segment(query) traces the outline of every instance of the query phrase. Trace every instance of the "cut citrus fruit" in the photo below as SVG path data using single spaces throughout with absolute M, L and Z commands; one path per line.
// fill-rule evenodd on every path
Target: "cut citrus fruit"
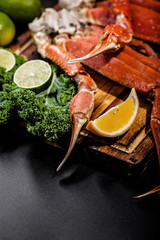
M 4 49 L 0 49 L 0 66 L 5 68 L 7 72 L 8 71 L 11 70 L 14 66 L 16 62 L 14 55 L 9 51 L 8 51 Z
M 51 76 L 51 72 L 52 73 L 50 65 L 46 62 L 42 60 L 33 60 L 29 61 L 20 66 L 16 71 L 14 75 L 14 81 L 19 87 L 27 89 L 33 89 L 38 88 L 42 86 L 47 83 Z
M 116 137 L 121 135 L 127 131 L 135 120 L 138 110 L 139 102 L 135 89 L 133 88 L 130 93 L 127 99 L 122 103 L 110 109 L 102 115 L 93 121 L 89 121 L 89 122 L 86 127 L 87 129 L 88 130 L 95 134 L 99 136 L 106 137 Z

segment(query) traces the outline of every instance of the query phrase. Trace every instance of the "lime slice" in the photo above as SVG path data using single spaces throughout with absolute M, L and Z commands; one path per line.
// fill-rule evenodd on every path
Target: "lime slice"
M 40 87 L 46 83 L 50 78 L 52 73 L 50 65 L 46 62 L 42 60 L 33 60 L 29 61 L 20 66 L 16 71 L 14 75 L 14 81 L 19 87 L 27 89 L 34 89 Z
M 0 49 L 0 66 L 5 68 L 7 72 L 8 71 L 11 70 L 14 66 L 16 62 L 14 55 L 9 51 L 8 51 L 4 49 Z

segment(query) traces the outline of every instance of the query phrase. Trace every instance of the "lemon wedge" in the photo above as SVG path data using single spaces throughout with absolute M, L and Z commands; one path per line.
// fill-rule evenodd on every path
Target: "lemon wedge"
M 110 109 L 102 115 L 93 121 L 89 121 L 86 127 L 86 129 L 99 136 L 106 137 L 116 137 L 121 135 L 127 131 L 130 128 L 134 121 L 137 115 L 139 104 L 139 102 L 138 97 L 134 88 L 133 88 L 130 93 L 127 99 L 122 103 Z

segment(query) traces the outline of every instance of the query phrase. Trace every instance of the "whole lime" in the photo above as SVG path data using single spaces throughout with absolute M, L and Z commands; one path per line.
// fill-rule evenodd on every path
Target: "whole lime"
M 12 42 L 13 39 L 15 35 L 15 26 L 13 22 L 5 13 L 1 12 L 0 13 L 0 46 L 5 46 Z
M 0 0 L 0 11 L 2 11 L 4 12 L 12 18 L 14 22 L 28 23 L 32 21 L 35 17 L 39 17 L 42 11 L 42 5 L 41 0 Z

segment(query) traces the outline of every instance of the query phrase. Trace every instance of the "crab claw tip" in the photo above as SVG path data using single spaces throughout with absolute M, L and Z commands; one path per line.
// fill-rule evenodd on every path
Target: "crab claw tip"
M 87 119 L 83 118 L 81 118 L 77 115 L 75 114 L 73 117 L 73 127 L 71 139 L 69 147 L 67 152 L 64 158 L 60 164 L 57 168 L 56 171 L 58 172 L 62 167 L 68 158 L 73 149 L 75 145 L 81 129 L 84 124 L 86 123 Z

